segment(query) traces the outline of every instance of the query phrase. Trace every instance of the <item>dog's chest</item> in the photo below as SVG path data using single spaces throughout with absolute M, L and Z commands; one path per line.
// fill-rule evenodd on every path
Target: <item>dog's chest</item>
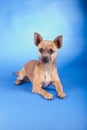
M 43 87 L 46 87 L 50 84 L 51 80 L 51 75 L 49 71 L 45 71 L 44 74 L 44 78 Z

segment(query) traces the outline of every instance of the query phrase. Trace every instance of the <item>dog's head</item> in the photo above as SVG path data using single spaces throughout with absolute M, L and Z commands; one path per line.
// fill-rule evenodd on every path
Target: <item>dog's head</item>
M 40 60 L 44 63 L 43 64 L 51 63 L 55 62 L 56 57 L 57 53 L 57 51 L 60 47 L 61 49 L 62 43 L 62 36 L 60 35 L 57 37 L 52 41 L 47 40 L 43 40 L 42 36 L 39 34 L 35 32 L 34 35 L 34 42 L 35 44 L 38 48 L 38 52 Z

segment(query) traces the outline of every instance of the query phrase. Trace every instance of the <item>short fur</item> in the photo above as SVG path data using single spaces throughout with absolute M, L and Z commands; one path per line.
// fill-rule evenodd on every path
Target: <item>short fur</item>
M 53 41 L 43 40 L 42 36 L 39 34 L 35 32 L 34 35 L 34 41 L 35 45 L 39 48 L 38 49 L 39 60 L 34 60 L 30 61 L 24 65 L 22 69 L 18 72 L 15 72 L 15 73 L 18 77 L 15 83 L 16 84 L 21 84 L 24 79 L 24 81 L 28 81 L 32 82 L 33 86 L 32 91 L 35 93 L 42 95 L 44 98 L 49 99 L 53 99 L 53 95 L 49 93 L 45 90 L 42 88 L 48 86 L 51 82 L 55 87 L 59 97 L 62 98 L 66 97 L 65 96 L 65 93 L 63 91 L 62 85 L 60 81 L 59 77 L 57 73 L 57 70 L 55 66 L 57 52 L 58 50 L 62 45 L 62 36 L 60 36 L 56 37 Z

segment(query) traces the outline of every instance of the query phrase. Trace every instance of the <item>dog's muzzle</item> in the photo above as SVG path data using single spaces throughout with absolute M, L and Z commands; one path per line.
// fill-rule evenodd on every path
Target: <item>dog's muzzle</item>
M 49 62 L 49 58 L 46 56 L 45 55 L 42 59 L 42 62 L 45 63 L 45 64 Z

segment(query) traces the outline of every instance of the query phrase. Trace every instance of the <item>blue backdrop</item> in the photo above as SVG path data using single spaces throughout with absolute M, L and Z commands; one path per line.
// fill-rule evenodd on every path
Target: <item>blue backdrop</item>
M 80 1 L 82 0 L 66 0 L 68 1 L 62 0 L 35 0 L 37 1 L 29 0 L 0 0 L 0 130 L 49 130 L 47 129 L 54 130 L 87 130 L 87 118 L 86 114 L 87 106 L 87 83 L 86 79 L 87 71 L 87 49 L 86 38 L 87 36 L 86 27 L 87 5 L 86 0 Z M 66 98 L 62 100 L 57 97 L 57 93 L 52 85 L 46 90 L 54 95 L 54 99 L 52 101 L 48 101 L 44 99 L 40 96 L 32 93 L 32 83 L 25 83 L 20 86 L 13 85 L 15 80 L 16 80 L 16 76 L 13 75 L 14 70 L 19 70 L 23 64 L 32 59 L 38 59 L 37 50 L 36 46 L 34 45 L 33 36 L 33 32 L 37 32 L 42 35 L 44 39 L 52 40 L 59 35 L 63 35 L 63 45 L 58 54 L 57 61 L 57 65 L 62 84 L 63 84 L 65 93 L 68 94 Z

